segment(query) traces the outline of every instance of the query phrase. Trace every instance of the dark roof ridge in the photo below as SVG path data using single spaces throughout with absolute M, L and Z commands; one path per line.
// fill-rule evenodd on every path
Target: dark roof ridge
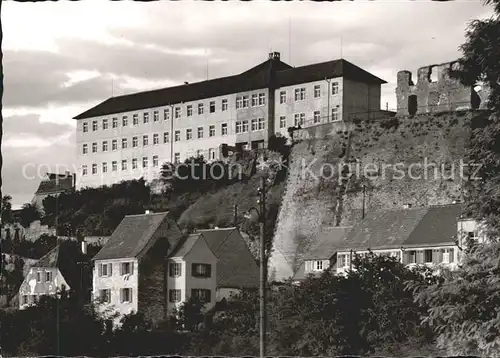
M 168 212 L 170 211 L 167 211 L 163 212 L 154 212 L 139 214 L 130 214 L 124 216 L 126 217 L 133 217 L 149 215 L 162 215 L 170 213 Z

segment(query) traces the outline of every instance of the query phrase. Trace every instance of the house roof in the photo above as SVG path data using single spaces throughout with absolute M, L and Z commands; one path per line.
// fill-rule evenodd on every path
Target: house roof
M 241 235 L 238 228 L 226 228 L 203 230 L 197 232 L 201 233 L 210 248 L 215 255 L 218 261 L 217 266 L 217 283 L 218 287 L 227 287 L 238 288 L 242 287 L 249 288 L 254 288 L 259 287 L 259 268 L 245 241 Z
M 45 194 L 54 193 L 71 190 L 75 187 L 74 186 L 73 175 L 67 176 L 65 173 L 64 175 L 50 174 L 49 178 L 41 181 L 37 190 L 34 194 Z
M 79 248 L 78 245 L 73 242 L 64 242 L 59 244 L 30 267 L 47 268 L 58 268 L 68 285 L 72 288 L 78 290 L 80 283 L 80 269 L 77 263 L 84 260 L 84 257 Z
M 453 237 L 456 236 L 457 224 L 458 219 L 462 210 L 462 204 L 447 205 L 426 207 L 394 210 L 369 213 L 366 218 L 354 227 L 347 237 L 345 248 L 352 249 L 378 249 L 395 248 L 411 246 L 425 246 L 441 244 L 449 244 L 453 243 Z
M 279 87 L 320 80 L 325 78 L 342 77 L 367 83 L 381 84 L 386 82 L 362 69 L 343 59 L 331 61 L 305 66 L 293 67 L 283 62 L 278 58 L 274 57 L 240 74 L 198 82 L 160 89 L 141 92 L 110 98 L 73 118 L 82 119 L 164 106 L 241 92 L 264 88 Z
M 158 229 L 168 216 L 168 212 L 154 213 L 134 215 L 129 215 L 125 216 L 106 243 L 93 259 L 96 260 L 137 257 L 146 246 Z
M 201 236 L 203 235 L 199 234 L 191 234 L 184 239 L 170 256 L 171 257 L 183 257 L 187 255 L 200 237 Z
M 307 254 L 304 256 L 304 260 L 321 259 L 330 259 L 334 255 L 338 248 L 345 246 L 345 238 L 349 232 L 352 228 L 350 225 L 345 227 L 328 227 L 323 230 L 319 234 L 315 242 L 311 247 Z

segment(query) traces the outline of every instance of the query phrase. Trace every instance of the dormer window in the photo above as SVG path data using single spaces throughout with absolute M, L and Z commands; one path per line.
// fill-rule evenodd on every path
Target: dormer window
M 321 260 L 319 260 L 315 262 L 315 266 L 314 266 L 316 270 L 323 270 L 323 261 Z

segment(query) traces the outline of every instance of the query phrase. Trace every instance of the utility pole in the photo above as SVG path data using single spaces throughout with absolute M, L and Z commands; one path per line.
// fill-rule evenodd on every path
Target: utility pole
M 237 226 L 238 210 L 238 206 L 236 203 L 234 206 L 233 219 L 233 224 L 235 228 Z
M 363 184 L 363 191 L 362 208 L 362 219 L 366 218 L 365 217 L 365 196 L 366 186 L 367 185 Z
M 266 210 L 265 206 L 266 184 L 266 180 L 265 176 L 261 176 L 261 187 L 259 188 L 260 200 L 259 199 L 260 208 L 259 212 L 260 216 L 260 288 L 260 357 L 265 358 L 266 346 L 266 283 L 267 279 L 266 272 L 266 264 L 265 235 L 265 226 Z

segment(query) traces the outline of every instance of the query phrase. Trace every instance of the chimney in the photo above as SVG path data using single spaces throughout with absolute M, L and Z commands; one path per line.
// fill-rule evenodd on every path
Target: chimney
M 150 214 L 150 210 L 146 210 L 145 212 L 146 216 L 148 214 Z
M 81 250 L 82 254 L 86 254 L 87 252 L 87 242 L 83 241 L 81 243 Z
M 412 206 L 412 204 L 408 203 L 406 204 L 404 204 L 404 208 L 407 209 L 411 208 Z
M 184 85 L 188 85 L 190 83 L 186 81 L 185 80 Z

